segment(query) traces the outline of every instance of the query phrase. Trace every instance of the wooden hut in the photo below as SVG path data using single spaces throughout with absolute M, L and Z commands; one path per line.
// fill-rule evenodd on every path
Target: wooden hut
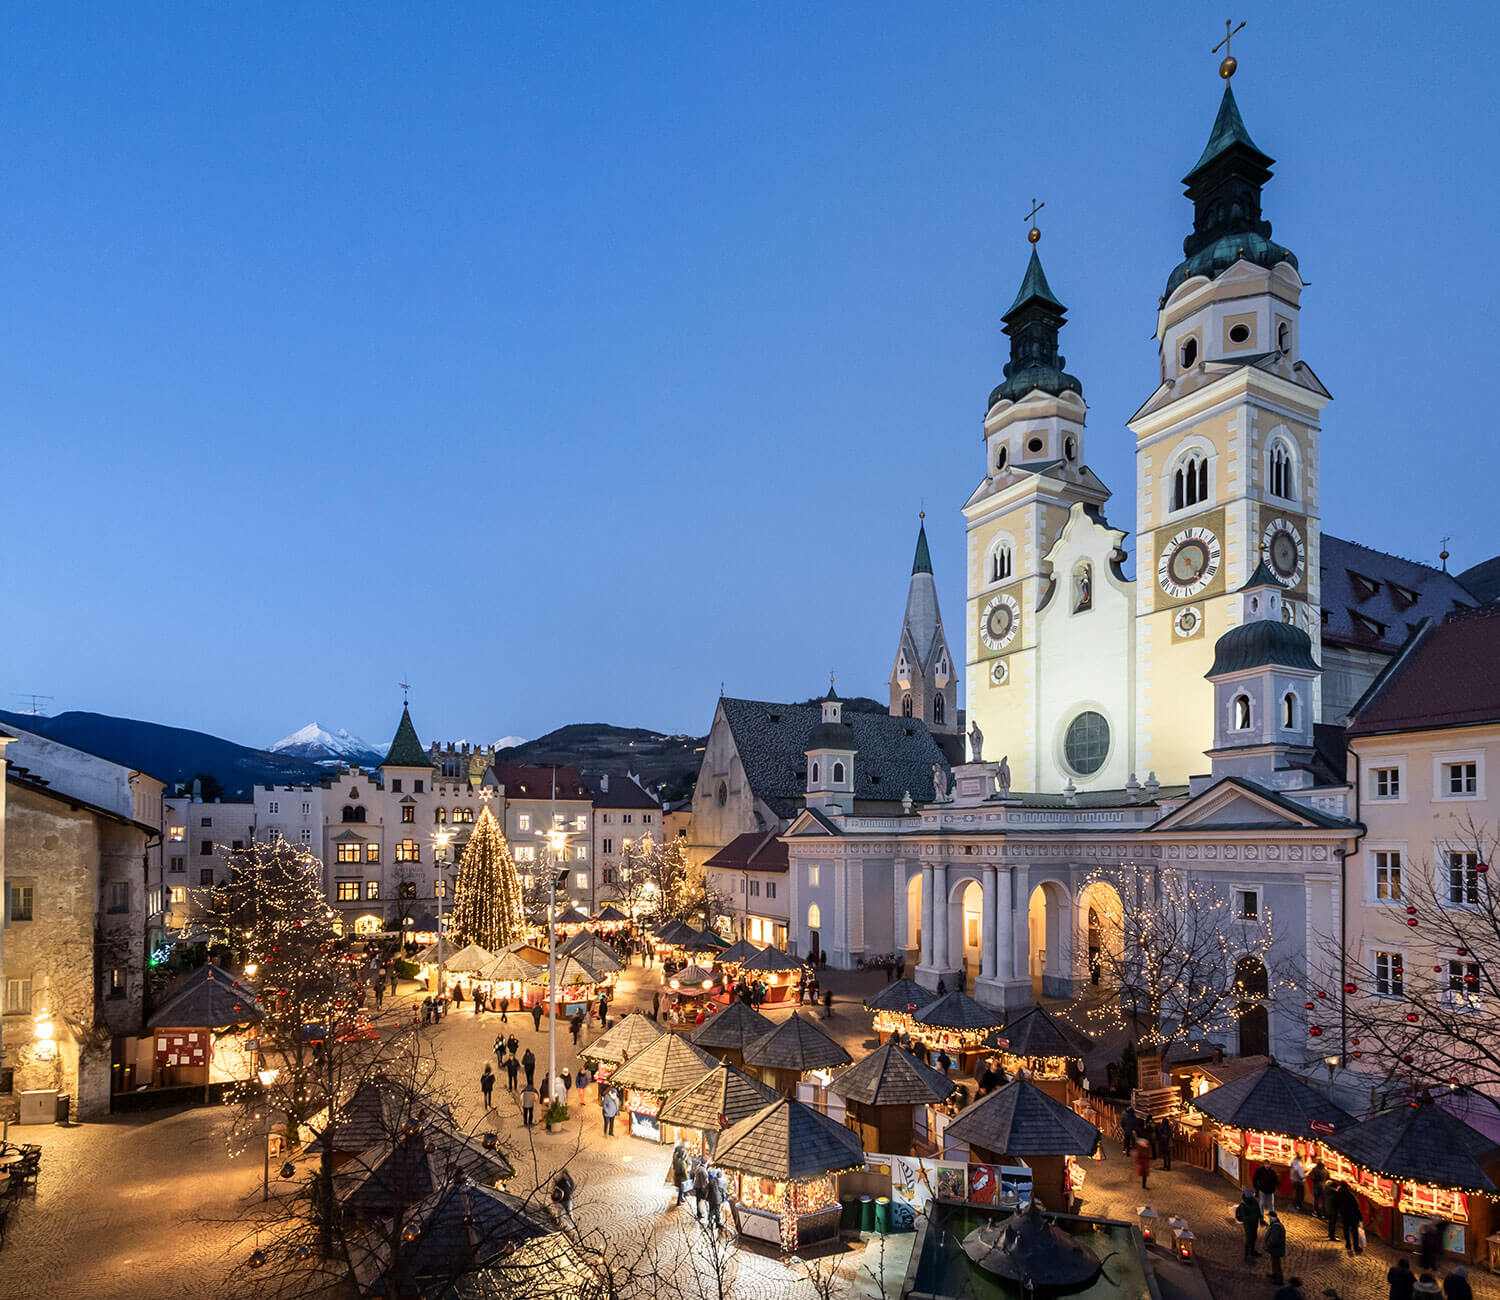
M 152 1085 L 158 1088 L 180 1086 L 203 1087 L 203 1100 L 209 1100 L 213 1088 L 251 1079 L 260 1068 L 258 1026 L 263 1017 L 258 991 L 217 966 L 205 965 L 182 977 L 167 993 L 147 1023 L 154 1036 L 154 1065 Z M 264 1067 L 274 1067 L 280 1063 L 267 1060 Z
M 762 948 L 745 939 L 741 939 L 717 955 L 715 960 L 719 964 L 725 966 L 739 966 L 747 959 L 760 953 Z
M 968 1106 L 948 1123 L 944 1139 L 945 1152 L 951 1159 L 955 1147 L 966 1147 L 969 1161 L 1000 1166 L 1002 1187 L 1007 1186 L 1006 1168 L 1029 1167 L 1033 1193 L 1049 1208 L 1066 1212 L 1081 1185 L 1082 1172 L 1072 1161 L 1093 1154 L 1099 1144 L 1099 1129 L 1027 1080 L 1017 1079 Z
M 609 1079 L 613 1071 L 651 1046 L 663 1033 L 659 1025 L 641 1013 L 632 1013 L 597 1038 L 578 1049 L 578 1056 L 594 1067 L 597 1078 L 601 1081 Z
M 560 949 L 560 953 L 576 956 L 592 970 L 602 975 L 615 974 L 623 970 L 623 964 L 615 950 L 607 943 L 587 931 L 581 931 Z
M 658 1116 L 663 1142 L 686 1141 L 691 1149 L 711 1157 L 716 1149 L 720 1132 L 779 1099 L 774 1089 L 732 1066 L 721 1065 L 705 1074 L 692 1085 L 673 1094 L 662 1105 Z
M 1398 1248 L 1416 1246 L 1423 1225 L 1433 1219 L 1445 1224 L 1443 1250 L 1470 1263 L 1486 1255 L 1486 1238 L 1496 1225 L 1490 1197 L 1500 1196 L 1500 1146 L 1425 1096 L 1366 1118 L 1321 1140 L 1321 1155 L 1330 1175 L 1349 1184 L 1359 1197 L 1369 1231 Z
M 692 1030 L 689 1037 L 698 1046 L 724 1062 L 738 1066 L 743 1064 L 743 1053 L 748 1044 L 770 1032 L 775 1027 L 774 1023 L 754 1010 L 741 1000 L 737 999 Z
M 513 952 L 504 952 L 475 975 L 474 984 L 484 988 L 493 999 L 511 998 L 518 1009 L 523 1004 L 525 991 L 540 969 Z
M 1030 1079 L 1059 1100 L 1068 1101 L 1067 1088 L 1068 1080 L 1081 1081 L 1084 1056 L 1093 1046 L 1093 1039 L 1039 1005 L 1015 1017 L 989 1036 L 987 1041 L 996 1049 L 1001 1066 L 1009 1074 L 1016 1075 L 1024 1071 Z
M 1000 1026 L 1001 1020 L 997 1015 L 961 991 L 956 990 L 940 997 L 915 1013 L 909 1035 L 932 1053 L 946 1052 L 962 1073 L 972 1073 L 978 1060 L 984 1053 L 985 1042 L 992 1031 Z
M 787 1251 L 837 1238 L 839 1230 L 838 1174 L 864 1169 L 864 1153 L 857 1135 L 827 1116 L 797 1101 L 781 1098 L 721 1133 L 714 1164 L 729 1176 L 731 1200 L 736 1226 L 742 1237 L 773 1243 Z
M 804 967 L 800 961 L 773 947 L 768 947 L 740 963 L 742 971 L 748 977 L 762 981 L 766 986 L 766 1003 L 781 1003 L 797 999 Z
M 921 1062 L 894 1042 L 888 1042 L 838 1075 L 829 1088 L 844 1099 L 847 1109 L 846 1125 L 858 1133 L 865 1150 L 893 1154 L 913 1154 L 917 1133 L 925 1140 L 930 1129 L 926 1108 L 943 1102 L 959 1087 L 939 1071 Z
M 601 910 L 596 918 L 596 923 L 607 930 L 613 932 L 629 924 L 630 917 L 612 904 L 606 906 Z
M 451 1110 L 446 1104 L 434 1104 L 415 1096 L 403 1081 L 383 1076 L 377 1076 L 361 1082 L 331 1114 L 325 1111 L 309 1125 L 316 1134 L 306 1147 L 307 1155 L 320 1155 L 324 1149 L 330 1150 L 336 1168 L 372 1149 L 390 1145 L 409 1128 L 440 1127 L 455 1132 Z
M 1271 1061 L 1259 1069 L 1199 1095 L 1189 1105 L 1212 1121 L 1217 1167 L 1236 1184 L 1249 1188 L 1256 1169 L 1264 1163 L 1277 1168 L 1281 1194 L 1291 1195 L 1289 1165 L 1298 1153 L 1308 1160 L 1312 1146 L 1354 1123 L 1351 1116 L 1303 1079 Z
M 425 1122 L 413 1122 L 364 1151 L 343 1162 L 336 1177 L 335 1194 L 345 1212 L 368 1222 L 395 1216 L 424 1199 L 459 1175 L 495 1187 L 515 1175 L 510 1163 L 497 1149 L 487 1148 L 481 1139 L 459 1131 L 448 1120 L 428 1118 Z
M 632 1135 L 652 1141 L 660 1141 L 660 1126 L 657 1118 L 662 1102 L 669 1096 L 698 1081 L 708 1071 L 718 1066 L 719 1062 L 684 1038 L 674 1035 L 663 1035 L 632 1059 L 618 1067 L 610 1076 L 610 1085 L 621 1089 L 621 1108 L 627 1119 Z
M 551 996 L 556 999 L 558 1016 L 570 1015 L 577 1010 L 586 1010 L 589 1004 L 596 1000 L 600 989 L 604 987 L 604 978 L 573 954 L 556 956 L 550 980 Z M 532 1000 L 540 999 L 545 1006 L 549 985 L 549 969 L 543 964 L 529 982 L 533 990 L 540 986 L 540 991 Z
M 799 1086 L 805 1081 L 812 1089 L 826 1088 L 833 1070 L 850 1063 L 852 1059 L 846 1050 L 811 1021 L 795 1013 L 743 1049 L 743 1062 L 747 1069 L 754 1069 L 762 1080 L 787 1097 L 797 1097 Z M 815 1100 L 815 1094 L 811 1093 L 803 1100 Z
M 879 1041 L 883 1043 L 891 1036 L 910 1032 L 915 1014 L 937 1000 L 938 994 L 906 977 L 887 984 L 865 1001 L 864 1007 L 874 1013 L 874 1027 Z

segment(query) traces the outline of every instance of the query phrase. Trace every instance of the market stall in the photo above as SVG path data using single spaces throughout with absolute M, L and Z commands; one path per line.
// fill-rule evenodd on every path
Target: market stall
M 611 1073 L 609 1083 L 621 1091 L 621 1108 L 633 1136 L 655 1141 L 662 1139 L 657 1117 L 662 1103 L 666 1098 L 700 1080 L 704 1074 L 718 1066 L 716 1060 L 684 1038 L 671 1034 L 662 1036 Z
M 442 969 L 448 977 L 443 982 L 444 990 L 451 990 L 457 982 L 469 986 L 471 978 L 484 968 L 494 963 L 497 956 L 479 944 L 468 944 L 456 950 L 449 951 L 442 960 Z M 426 980 L 430 991 L 436 991 L 438 986 L 437 976 L 438 972 L 437 946 L 433 945 L 419 954 L 419 977 Z
M 743 1053 L 746 1046 L 772 1030 L 775 1024 L 742 1001 L 737 999 L 708 1017 L 705 1023 L 694 1028 L 688 1036 L 695 1044 L 724 1062 L 738 1066 L 743 1064 Z
M 209 1100 L 214 1088 L 254 1078 L 259 1067 L 258 1034 L 263 1015 L 258 991 L 217 966 L 205 965 L 182 977 L 167 993 L 147 1023 L 154 1036 L 153 1088 L 202 1087 L 204 1100 Z
M 985 1043 L 991 1032 L 1001 1025 L 1000 1017 L 963 992 L 956 990 L 940 997 L 915 1013 L 909 1033 L 912 1040 L 920 1043 L 935 1057 L 938 1052 L 946 1052 L 960 1073 L 973 1073 L 976 1063 L 985 1053 Z
M 538 966 L 537 973 L 528 982 L 533 990 L 540 988 L 538 995 L 545 1006 L 550 980 L 551 996 L 556 1000 L 558 1017 L 570 1015 L 579 1010 L 587 1011 L 590 1005 L 596 1002 L 600 992 L 605 986 L 604 978 L 573 955 L 557 956 L 551 976 L 546 965 Z M 527 1005 L 535 1001 L 534 996 Z
M 564 954 L 576 956 L 592 970 L 603 976 L 613 977 L 623 970 L 623 963 L 613 947 L 588 931 L 581 931 L 559 949 Z
M 632 1013 L 597 1038 L 581 1047 L 578 1052 L 579 1059 L 589 1063 L 599 1081 L 606 1081 L 617 1068 L 638 1056 L 662 1036 L 663 1032 L 657 1023 L 641 1013 Z
M 629 925 L 630 919 L 623 911 L 612 905 L 606 905 L 599 913 L 595 920 L 598 927 L 609 933 L 614 933 Z
M 833 1071 L 849 1064 L 852 1059 L 847 1051 L 813 1022 L 795 1013 L 743 1049 L 743 1062 L 748 1071 L 754 1069 L 762 1080 L 782 1094 L 810 1102 L 819 1101 L 831 1080 Z
M 693 1026 L 700 1011 L 710 1012 L 716 999 L 721 995 L 720 975 L 710 968 L 691 963 L 669 975 L 663 974 L 660 988 L 663 1004 L 663 1016 L 669 1025 Z
M 570 936 L 580 932 L 582 928 L 590 923 L 590 918 L 577 908 L 571 906 L 554 916 L 553 923 L 554 931 Z
M 430 1125 L 454 1131 L 451 1108 L 445 1104 L 434 1104 L 417 1098 L 397 1080 L 385 1076 L 361 1081 L 331 1115 L 326 1109 L 309 1121 L 308 1126 L 315 1135 L 305 1148 L 305 1155 L 320 1155 L 327 1148 L 337 1169 L 374 1148 L 390 1144 L 394 1137 L 415 1124 L 418 1128 Z
M 779 1098 L 774 1089 L 733 1066 L 719 1065 L 686 1088 L 671 1095 L 661 1106 L 658 1117 L 663 1142 L 685 1141 L 691 1150 L 711 1158 L 716 1149 L 721 1131 L 759 1111 Z
M 836 1240 L 839 1232 L 838 1174 L 864 1170 L 865 1159 L 858 1136 L 834 1120 L 797 1101 L 781 1098 L 721 1133 L 713 1164 L 727 1174 L 736 1228 L 743 1238 L 772 1243 L 788 1253 L 823 1241 Z
M 1398 1248 L 1415 1246 L 1426 1223 L 1435 1221 L 1443 1225 L 1443 1249 L 1471 1263 L 1485 1256 L 1485 1239 L 1497 1225 L 1492 1201 L 1500 1192 L 1500 1146 L 1427 1097 L 1393 1107 L 1321 1139 L 1322 1159 L 1331 1177 L 1347 1182 L 1360 1197 L 1368 1231 Z
M 1277 1170 L 1282 1194 L 1290 1195 L 1289 1165 L 1299 1153 L 1309 1165 L 1313 1146 L 1354 1123 L 1351 1116 L 1300 1077 L 1271 1061 L 1261 1068 L 1193 1098 L 1189 1108 L 1211 1120 L 1216 1165 L 1229 1179 L 1243 1187 L 1250 1187 L 1257 1167 L 1267 1163 Z
M 1066 1212 L 1082 1188 L 1084 1170 L 1079 1161 L 1094 1154 L 1100 1143 L 1099 1129 L 1026 1079 L 1017 1079 L 966 1107 L 946 1125 L 943 1147 L 944 1157 L 997 1166 L 1001 1186 L 1028 1187 L 1047 1209 Z
M 774 947 L 768 947 L 762 951 L 746 958 L 740 964 L 743 975 L 764 985 L 766 1004 L 775 1004 L 798 1000 L 804 969 L 802 962 Z
M 1026 1076 L 1060 1101 L 1068 1102 L 1067 1087 L 1069 1082 L 1082 1084 L 1084 1055 L 1093 1048 L 1093 1039 L 1039 1004 L 1010 1020 L 986 1040 L 996 1051 L 997 1064 L 1011 1077 L 1026 1071 Z
M 883 1043 L 893 1036 L 910 1033 L 915 1014 L 937 1000 L 938 994 L 912 980 L 904 978 L 887 984 L 865 1001 L 864 1007 L 874 1013 L 874 1027 L 879 1041 Z
M 894 1042 L 887 1042 L 862 1060 L 840 1073 L 831 1083 L 829 1089 L 844 1099 L 848 1113 L 846 1122 L 859 1136 L 865 1149 L 895 1155 L 913 1154 L 918 1135 L 925 1143 L 932 1126 L 929 1120 L 929 1108 L 943 1102 L 957 1090 L 957 1085 L 939 1071 L 919 1061 Z
M 482 988 L 493 1002 L 508 997 L 519 1009 L 524 1003 L 526 990 L 539 971 L 545 976 L 545 967 L 540 968 L 525 960 L 515 953 L 505 952 L 478 973 L 471 987 Z
M 740 965 L 747 959 L 760 953 L 763 949 L 746 939 L 740 939 L 718 954 L 715 959 L 715 963 L 727 969 L 733 968 L 730 974 L 736 974 Z

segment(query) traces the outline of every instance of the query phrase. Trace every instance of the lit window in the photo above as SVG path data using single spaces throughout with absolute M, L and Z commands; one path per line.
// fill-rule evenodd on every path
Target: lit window
M 517 816 L 517 826 L 519 831 L 524 832 L 529 832 L 532 828 L 532 818 L 530 814 L 522 813 Z
M 336 853 L 336 862 L 341 863 L 357 863 L 361 861 L 361 845 L 357 842 L 346 842 L 337 844 Z
M 123 998 L 126 994 L 126 973 L 124 968 L 112 968 L 109 973 L 109 981 L 107 993 L 108 998 Z
M 337 902 L 358 901 L 360 895 L 360 880 L 338 880 L 336 884 L 336 891 Z
M 31 997 L 32 986 L 30 977 L 22 978 L 11 977 L 6 979 L 4 1014 L 29 1014 L 32 1008 Z
M 808 929 L 816 929 L 820 928 L 820 910 L 817 904 L 813 904 L 808 907 L 807 919 Z
M 1382 850 L 1373 852 L 1376 898 L 1385 901 L 1399 901 L 1402 897 L 1402 853 L 1398 850 Z
M 519 862 L 531 862 L 535 861 L 535 847 L 528 845 L 520 845 L 515 847 L 515 860 Z
M 1454 1006 L 1478 1007 L 1482 1001 L 1481 980 L 1481 966 L 1479 962 L 1450 959 L 1447 963 L 1447 977 L 1446 1000 Z
M 587 860 L 588 854 L 587 846 L 583 845 L 577 845 L 574 851 L 575 860 L 579 861 L 583 861 Z
M 185 903 L 186 899 L 186 890 L 184 886 L 171 886 L 169 892 L 170 901 L 173 906 L 179 906 Z
M 415 821 L 415 806 L 409 804 L 401 806 L 401 817 L 400 819 L 403 824 L 413 824 Z
M 396 846 L 396 862 L 417 862 L 421 860 L 419 843 L 412 839 L 402 839 Z
M 438 806 L 434 811 L 434 822 L 437 824 L 444 824 L 447 820 L 447 811 L 443 806 Z
M 1478 879 L 1478 853 L 1471 851 L 1450 851 L 1446 854 L 1448 877 L 1448 902 L 1453 905 L 1473 905 L 1479 902 Z
M 367 863 L 378 863 L 380 860 L 380 848 L 378 843 L 366 843 L 365 850 L 365 859 Z
M 169 830 L 169 839 L 173 842 L 182 842 L 185 838 L 185 827 L 173 825 Z
M 574 823 L 576 831 L 585 831 L 587 828 L 587 816 L 584 814 L 580 814 L 575 817 Z
M 367 880 L 365 883 L 365 896 L 367 900 L 377 900 L 380 896 L 380 888 L 378 880 Z
M 584 872 L 579 872 L 575 874 L 575 885 L 579 890 L 587 889 L 589 881 L 588 873 Z
M 1397 766 L 1372 769 L 1373 789 L 1373 799 L 1398 799 L 1401 794 L 1401 777 L 1400 770 Z
M 1398 997 L 1403 996 L 1404 986 L 1404 963 L 1402 954 L 1378 951 L 1374 955 L 1376 993 L 1381 996 Z
M 808 882 L 809 886 L 814 887 L 818 886 L 820 882 L 820 866 L 812 866 L 807 869 Z

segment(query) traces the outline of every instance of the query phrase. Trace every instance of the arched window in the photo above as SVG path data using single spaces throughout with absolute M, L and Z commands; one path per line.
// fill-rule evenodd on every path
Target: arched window
M 1291 335 L 1290 326 L 1285 322 L 1280 322 L 1277 329 L 1277 340 L 1279 352 L 1286 353 L 1290 351 Z
M 906 718 L 912 717 L 913 713 L 912 699 L 909 693 L 902 697 L 901 712 L 902 716 Z
M 985 575 L 988 582 L 993 584 L 1008 580 L 1013 576 L 1013 544 L 1008 536 L 997 537 L 991 544 L 988 553 Z
M 1070 462 L 1076 460 L 1077 454 L 1077 446 L 1076 437 L 1069 435 L 1064 438 L 1064 457 Z
M 1181 368 L 1185 370 L 1194 367 L 1198 357 L 1198 344 L 1196 338 L 1188 337 L 1180 346 L 1180 358 Z
M 809 929 L 816 929 L 820 928 L 821 922 L 820 910 L 818 904 L 810 904 L 808 909 L 807 918 L 807 924 Z
M 1296 452 L 1291 443 L 1284 437 L 1275 437 L 1269 444 L 1266 455 L 1266 482 L 1269 495 L 1290 501 L 1299 500 L 1298 472 Z
M 447 820 L 447 810 L 441 806 L 437 806 L 434 811 L 434 819 L 436 824 L 445 824 Z
M 1294 692 L 1287 692 L 1283 699 L 1282 706 L 1282 726 L 1287 729 L 1295 729 L 1297 725 L 1297 698 Z
M 835 784 L 840 784 L 844 782 L 845 778 L 845 765 L 841 762 L 835 762 L 832 771 L 832 779 Z
M 1210 501 L 1209 455 L 1195 448 L 1179 461 L 1172 475 L 1172 510 L 1180 510 Z
M 945 701 L 943 693 L 939 692 L 934 696 L 933 715 L 934 723 L 941 725 L 945 723 Z
M 355 821 L 354 813 L 354 809 L 350 806 L 345 805 L 342 811 L 341 821 L 345 823 L 349 823 Z
M 812 765 L 811 778 L 812 783 L 815 785 L 820 781 L 820 764 L 815 760 Z
M 1234 697 L 1233 706 L 1234 729 L 1239 730 L 1248 730 L 1251 726 L 1251 702 L 1247 695 L 1241 694 Z
M 1002 472 L 1007 468 L 1008 462 L 1008 448 L 1002 444 L 997 452 L 995 464 L 996 472 Z

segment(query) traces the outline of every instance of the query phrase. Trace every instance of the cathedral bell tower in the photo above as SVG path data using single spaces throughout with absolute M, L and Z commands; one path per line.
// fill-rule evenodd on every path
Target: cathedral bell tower
M 957 704 L 957 680 L 944 633 L 923 516 L 916 545 L 901 635 L 889 683 L 891 715 L 921 719 L 934 733 L 957 734 L 960 720 Z
M 1280 604 L 1285 619 L 1307 634 L 1315 657 L 1319 648 L 1320 418 L 1331 396 L 1300 357 L 1301 278 L 1294 253 L 1274 241 L 1260 201 L 1273 164 L 1248 135 L 1229 81 L 1236 61 L 1225 57 L 1223 98 L 1203 152 L 1183 182 L 1195 212 L 1182 259 L 1168 277 L 1158 311 L 1159 386 L 1128 424 L 1136 437 L 1139 575 L 1136 621 L 1137 688 L 1135 770 L 1155 772 L 1162 783 L 1180 783 L 1208 768 L 1205 752 L 1215 743 L 1212 689 L 1206 678 L 1217 641 L 1244 616 L 1236 595 L 1264 559 L 1283 589 Z M 1320 683 L 1314 679 L 1308 720 L 1320 718 Z

